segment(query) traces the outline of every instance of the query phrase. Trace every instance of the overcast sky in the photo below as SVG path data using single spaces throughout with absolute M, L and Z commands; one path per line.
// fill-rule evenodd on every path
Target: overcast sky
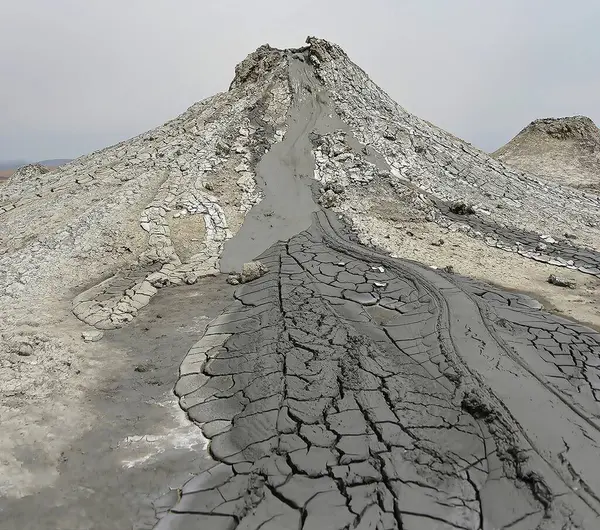
M 237 63 L 264 42 L 280 48 L 301 46 L 308 34 L 334 41 L 403 107 L 483 149 L 494 150 L 507 141 L 534 118 L 584 113 L 600 125 L 600 0 L 318 0 L 3 0 L 0 4 L 0 160 L 74 157 L 112 144 L 152 128 L 177 115 L 198 100 L 227 89 Z

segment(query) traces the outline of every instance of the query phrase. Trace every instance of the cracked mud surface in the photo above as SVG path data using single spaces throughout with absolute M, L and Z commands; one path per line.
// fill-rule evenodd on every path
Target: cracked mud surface
M 591 528 L 600 522 L 600 499 L 596 496 L 595 471 L 582 464 L 598 450 L 596 365 L 600 334 L 540 311 L 541 304 L 525 296 L 504 293 L 459 276 L 442 274 L 412 262 L 391 259 L 359 245 L 331 211 L 318 209 L 307 197 L 290 216 L 290 204 L 275 195 L 294 201 L 312 161 L 306 135 L 328 135 L 316 127 L 323 113 L 340 122 L 332 107 L 318 107 L 299 99 L 291 109 L 286 137 L 259 164 L 266 201 L 253 209 L 238 234 L 226 244 L 224 271 L 264 250 L 258 257 L 270 272 L 236 290 L 234 304 L 210 324 L 203 338 L 190 350 L 182 365 L 175 391 L 190 419 L 200 426 L 215 465 L 182 486 L 179 500 L 157 525 L 160 530 L 203 527 L 261 529 L 426 529 Z M 515 240 L 528 238 L 473 216 L 470 225 Z M 595 267 L 597 253 L 567 255 L 561 246 L 561 256 L 591 259 L 587 266 Z M 440 215 L 453 219 L 446 203 L 432 198 Z M 302 83 L 315 84 L 307 74 L 291 93 L 303 94 Z M 265 223 L 264 209 L 282 208 Z M 288 174 L 289 184 L 277 186 L 279 174 Z
M 463 278 L 440 274 L 413 263 L 392 260 L 348 242 L 329 215 L 319 213 L 311 229 L 271 248 L 260 257 L 271 273 L 236 290 L 235 303 L 210 324 L 205 335 L 187 354 L 176 389 L 182 407 L 210 441 L 209 451 L 216 465 L 183 486 L 181 499 L 157 528 L 389 528 L 418 529 L 425 528 L 566 528 L 569 522 L 587 529 L 598 525 L 600 509 L 593 459 L 600 443 L 597 419 L 596 368 L 600 334 L 541 312 L 535 302 L 527 297 L 495 291 Z
M 195 105 L 176 120 L 130 141 L 74 162 L 59 172 L 32 182 L 12 182 L 1 195 L 0 212 L 12 237 L 1 239 L 0 262 L 6 271 L 0 301 L 11 309 L 8 331 L 10 347 L 0 366 L 13 398 L 4 417 L 26 401 L 29 408 L 76 402 L 65 428 L 86 434 L 61 435 L 54 446 L 84 450 L 95 442 L 83 401 L 93 386 L 139 356 L 154 356 L 129 379 L 148 378 L 172 404 L 172 386 L 189 423 L 174 425 L 146 407 L 136 408 L 136 394 L 120 379 L 123 395 L 114 407 L 102 402 L 93 417 L 109 430 L 91 455 L 48 466 L 52 475 L 43 489 L 36 484 L 41 472 L 19 485 L 18 470 L 27 460 L 14 451 L 6 491 L 16 492 L 5 511 L 17 528 L 33 523 L 27 507 L 37 493 L 39 515 L 48 505 L 47 527 L 181 530 L 202 529 L 595 530 L 600 527 L 600 360 L 600 334 L 579 324 L 545 312 L 535 299 L 405 259 L 396 259 L 370 248 L 393 229 L 389 221 L 369 225 L 367 204 L 381 203 L 381 211 L 410 211 L 411 217 L 483 242 L 490 251 L 550 267 L 575 270 L 595 283 L 600 273 L 600 197 L 541 182 L 511 169 L 400 108 L 333 44 L 309 37 L 308 46 L 292 51 L 261 47 L 238 66 L 230 91 Z M 55 357 L 67 364 L 65 354 L 100 366 L 82 389 L 82 379 L 63 370 L 51 390 L 45 371 Z M 132 444 L 175 443 L 181 426 L 191 440 L 182 455 L 166 463 Z M 257 257 L 267 267 L 265 275 L 234 289 L 218 271 L 231 272 Z M 147 374 L 158 358 L 173 370 L 160 379 Z M 162 307 L 172 311 L 170 325 L 147 323 Z M 203 300 L 177 304 L 177 295 L 188 288 Z M 469 215 L 454 214 L 449 207 L 458 200 L 472 207 Z M 114 466 L 117 455 L 135 469 L 130 476 Z M 112 453 L 115 440 L 127 441 L 127 448 Z M 147 412 L 159 425 L 133 418 Z M 156 399 L 159 394 L 143 388 L 140 395 Z M 123 345 L 137 353 L 130 358 L 123 355 Z M 140 432 L 124 433 L 139 420 Z M 161 426 L 159 438 L 145 430 Z M 473 246 L 462 262 L 476 258 Z M 90 334 L 101 342 L 82 343 Z M 28 391 L 39 400 L 24 401 Z

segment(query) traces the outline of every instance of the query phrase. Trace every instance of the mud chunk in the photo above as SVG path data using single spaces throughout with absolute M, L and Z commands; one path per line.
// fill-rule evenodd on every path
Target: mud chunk
M 472 205 L 469 205 L 463 202 L 459 201 L 450 205 L 449 210 L 453 213 L 459 215 L 470 215 L 475 214 L 475 210 Z
M 246 283 L 252 281 L 261 277 L 269 271 L 267 267 L 259 261 L 251 261 L 253 262 L 248 262 L 243 265 L 241 274 L 239 276 L 239 283 Z
M 94 330 L 92 331 L 86 331 L 82 333 L 82 338 L 83 338 L 85 342 L 96 342 L 102 339 L 103 335 L 103 332 L 98 330 Z
M 241 283 L 246 283 L 252 281 L 261 277 L 269 271 L 267 267 L 259 261 L 244 262 L 241 273 L 231 273 L 226 280 L 229 285 L 237 285 Z
M 24 342 L 19 345 L 17 350 L 17 354 L 21 356 L 29 356 L 33 355 L 34 351 L 32 345 Z
M 576 288 L 576 281 L 572 279 L 561 277 L 551 274 L 548 278 L 547 282 L 556 286 L 569 288 L 574 289 Z
M 198 278 L 197 274 L 196 274 L 192 272 L 188 272 L 184 277 L 184 282 L 189 285 L 193 285 L 197 282 Z
M 324 192 L 319 199 L 319 204 L 326 208 L 331 208 L 337 206 L 341 204 L 341 197 L 332 190 L 330 189 Z
M 343 193 L 344 191 L 344 187 L 341 183 L 334 181 L 335 182 L 330 182 L 325 185 L 325 191 L 330 190 L 334 193 L 339 195 Z
M 461 403 L 461 407 L 475 418 L 489 421 L 493 421 L 497 416 L 496 411 L 475 391 L 468 391 L 463 397 Z
M 226 280 L 228 284 L 233 285 L 239 285 L 240 281 L 239 276 L 238 274 L 230 274 Z

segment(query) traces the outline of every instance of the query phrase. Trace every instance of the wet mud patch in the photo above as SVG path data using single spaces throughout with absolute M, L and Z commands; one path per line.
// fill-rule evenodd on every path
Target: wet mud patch
M 65 446 L 57 471 L 58 477 L 53 486 L 41 488 L 33 494 L 19 499 L 0 499 L 0 526 L 1 530 L 54 529 L 69 530 L 131 528 L 138 530 L 153 528 L 157 521 L 156 514 L 177 500 L 177 488 L 192 476 L 203 471 L 210 463 L 204 450 L 205 442 L 198 427 L 191 423 L 180 408 L 173 392 L 180 364 L 189 348 L 202 336 L 208 323 L 231 303 L 233 288 L 226 283 L 223 276 L 200 279 L 196 285 L 170 288 L 159 291 L 150 305 L 143 309 L 132 324 L 121 329 L 106 332 L 103 339 L 97 346 L 106 350 L 107 357 L 113 349 L 128 351 L 127 366 L 118 376 L 107 378 L 102 386 L 84 396 L 89 409 L 99 420 L 94 429 Z M 36 454 L 20 456 L 33 469 L 36 465 Z

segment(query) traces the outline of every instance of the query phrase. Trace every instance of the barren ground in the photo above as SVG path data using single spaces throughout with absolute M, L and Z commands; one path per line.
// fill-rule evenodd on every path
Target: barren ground
M 189 348 L 198 340 L 211 320 L 230 303 L 232 287 L 226 284 L 223 277 L 208 277 L 193 285 L 162 290 L 129 328 L 107 332 L 100 343 L 83 343 L 80 332 L 86 328 L 67 314 L 61 324 L 62 331 L 71 335 L 67 350 L 55 352 L 54 364 L 70 371 L 68 381 L 59 381 L 51 393 L 41 397 L 15 395 L 4 399 L 0 408 L 0 422 L 3 434 L 0 438 L 0 455 L 15 455 L 14 461 L 3 461 L 0 483 L 0 527 L 4 530 L 152 528 L 156 521 L 152 502 L 203 470 L 208 463 L 197 427 L 189 422 L 181 410 L 173 393 L 179 366 Z M 16 362 L 36 362 L 35 358 L 21 356 Z

